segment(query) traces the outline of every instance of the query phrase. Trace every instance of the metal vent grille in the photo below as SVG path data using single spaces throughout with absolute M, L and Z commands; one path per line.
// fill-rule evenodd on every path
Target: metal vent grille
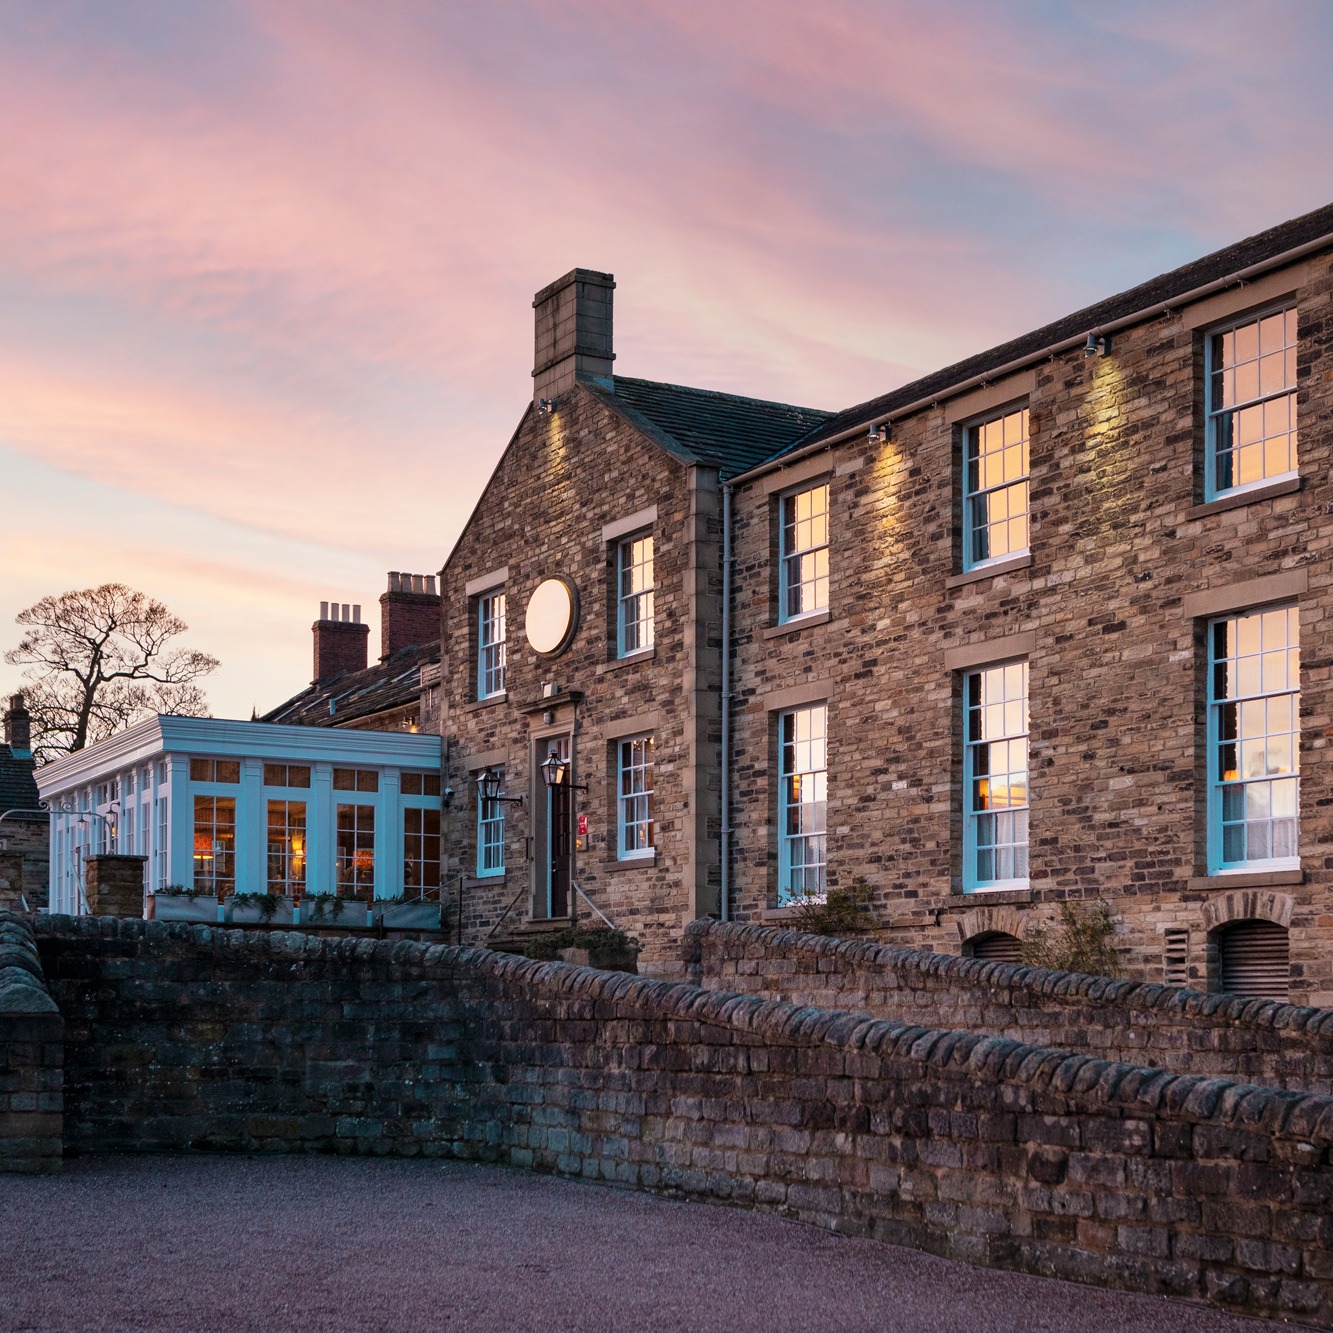
M 979 937 L 971 942 L 971 956 L 979 960 L 1012 963 L 1021 962 L 1021 941 L 1017 936 L 1003 932 L 993 932 Z
M 1164 984 L 1170 986 L 1183 987 L 1188 985 L 1189 930 L 1177 928 L 1165 930 L 1163 952 Z
M 1271 922 L 1254 920 L 1239 923 L 1226 930 L 1219 942 L 1221 991 L 1244 997 L 1286 1001 L 1289 995 L 1289 937 L 1286 928 Z

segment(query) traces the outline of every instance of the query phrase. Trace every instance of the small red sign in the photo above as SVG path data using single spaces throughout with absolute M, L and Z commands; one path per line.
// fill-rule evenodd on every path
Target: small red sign
M 580 814 L 577 819 L 577 832 L 579 836 L 588 836 L 588 816 L 585 814 Z

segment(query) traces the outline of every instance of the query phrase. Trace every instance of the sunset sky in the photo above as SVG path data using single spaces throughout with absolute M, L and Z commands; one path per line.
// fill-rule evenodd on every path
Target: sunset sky
M 1333 198 L 1333 5 L 1326 0 L 1149 0 L 1145 2 L 662 0 L 469 4 L 438 0 L 5 0 L 0 26 L 0 650 L 18 640 L 13 615 L 44 594 L 119 579 L 162 599 L 192 626 L 186 643 L 223 659 L 208 692 L 220 717 L 270 708 L 310 680 L 310 625 L 323 598 L 364 604 L 378 645 L 377 604 L 387 570 L 438 571 L 530 395 L 532 293 L 575 265 L 615 272 L 618 372 L 828 408 L 845 407 Z M 0 690 L 19 687 L 19 671 L 0 664 Z

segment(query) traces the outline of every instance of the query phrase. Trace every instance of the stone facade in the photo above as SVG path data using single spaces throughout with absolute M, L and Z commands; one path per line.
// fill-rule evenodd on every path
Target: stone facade
M 90 913 L 95 916 L 140 917 L 144 914 L 146 856 L 104 853 L 87 857 L 85 864 L 85 896 Z
M 476 1158 L 782 1212 L 815 1224 L 986 1264 L 1169 1295 L 1328 1327 L 1333 1321 L 1333 1264 L 1327 1214 L 1333 1191 L 1333 1100 L 1139 1067 L 1003 1039 L 883 1020 L 466 949 L 237 932 L 154 922 L 42 917 L 37 924 L 42 963 L 66 1020 L 67 1138 L 75 1151 L 196 1150 L 325 1151 Z
M 777 914 L 775 720 L 779 709 L 813 699 L 828 702 L 828 884 L 872 886 L 884 942 L 956 952 L 990 929 L 1021 936 L 1062 899 L 1106 898 L 1118 918 L 1117 946 L 1127 976 L 1163 981 L 1165 931 L 1184 954 L 1188 984 L 1217 987 L 1216 931 L 1232 920 L 1261 919 L 1289 926 L 1291 999 L 1333 1004 L 1333 749 L 1333 561 L 1333 261 L 1328 246 L 1246 284 L 1234 282 L 1197 301 L 1172 301 L 1115 333 L 1109 356 L 1087 356 L 1075 345 L 969 388 L 951 388 L 942 372 L 931 401 L 881 415 L 888 438 L 867 440 L 866 431 L 739 479 L 736 490 L 735 919 L 758 923 Z M 1300 607 L 1300 869 L 1209 876 L 1205 855 L 1205 629 L 1210 615 L 1277 604 Z M 1202 486 L 1204 329 L 1282 300 L 1298 309 L 1299 477 L 1205 504 Z M 1017 893 L 962 893 L 961 687 L 966 667 L 1023 658 L 1030 666 L 1031 879 Z M 1013 402 L 1030 407 L 1031 553 L 965 574 L 960 568 L 960 455 L 964 422 Z M 830 484 L 831 533 L 829 613 L 787 632 L 775 618 L 775 504 L 783 486 Z
M 534 847 L 543 837 L 546 793 L 537 770 L 552 739 L 575 733 L 576 782 L 588 788 L 577 804 L 589 824 L 577 856 L 577 880 L 587 897 L 617 926 L 640 938 L 646 963 L 675 961 L 683 922 L 718 909 L 717 831 L 720 551 L 716 475 L 680 462 L 580 383 L 569 388 L 554 415 L 528 411 L 440 576 L 445 617 L 441 661 L 445 697 L 446 781 L 456 792 L 450 815 L 455 869 L 465 876 L 464 938 L 480 939 L 499 923 L 505 931 L 543 912 L 533 907 L 545 869 Z M 621 659 L 615 652 L 614 541 L 603 532 L 636 515 L 654 540 L 656 639 L 651 650 Z M 650 733 L 654 739 L 655 855 L 645 860 L 618 860 L 615 817 L 617 740 Z M 533 652 L 523 633 L 526 602 L 542 579 L 565 576 L 578 589 L 578 629 L 558 658 Z M 477 700 L 477 599 L 496 590 L 506 594 L 508 628 L 505 692 L 491 699 Z M 502 767 L 506 793 L 523 801 L 505 805 L 505 871 L 499 876 L 477 877 L 477 772 Z M 583 923 L 598 924 L 587 902 L 578 902 Z
M 36 820 L 10 818 L 0 824 L 0 907 L 22 911 L 33 910 L 47 903 L 49 871 L 49 820 L 43 817 Z

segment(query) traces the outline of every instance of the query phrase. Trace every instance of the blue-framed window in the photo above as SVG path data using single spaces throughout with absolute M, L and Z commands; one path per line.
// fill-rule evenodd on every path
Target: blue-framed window
M 779 620 L 784 621 L 829 609 L 829 487 L 826 482 L 781 497 Z
M 1029 806 L 1028 717 L 1028 662 L 1016 661 L 972 671 L 965 676 L 963 697 L 964 719 L 963 785 L 964 799 L 963 884 L 965 891 L 1023 887 L 1028 883 Z
M 478 790 L 477 803 L 477 859 L 476 872 L 478 877 L 499 876 L 505 873 L 505 834 L 504 803 L 497 799 L 484 799 Z M 503 790 L 503 770 L 496 770 L 499 777 L 499 788 Z
M 796 900 L 821 900 L 826 893 L 827 839 L 827 761 L 828 705 L 819 703 L 778 714 L 779 784 L 779 862 L 778 903 L 789 903 Z
M 652 534 L 640 534 L 621 541 L 617 548 L 617 654 L 623 656 L 646 650 L 654 645 L 654 540 Z
M 1211 873 L 1253 869 L 1298 869 L 1300 702 L 1299 613 L 1295 605 L 1253 611 L 1213 621 L 1208 629 L 1210 650 L 1208 732 L 1210 776 L 1208 818 L 1209 868 Z
M 1029 410 L 1025 405 L 968 426 L 964 430 L 963 565 L 965 571 L 1026 552 L 1029 548 Z
M 1206 497 L 1213 498 L 1297 474 L 1296 370 L 1297 348 L 1297 312 L 1294 306 L 1263 313 L 1210 333 L 1206 340 Z
M 651 857 L 655 847 L 655 827 L 653 812 L 655 740 L 652 735 L 621 740 L 618 744 L 617 840 L 618 858 L 622 860 Z
M 482 700 L 505 692 L 506 642 L 506 593 L 494 592 L 479 598 L 477 607 L 478 627 L 477 697 Z

